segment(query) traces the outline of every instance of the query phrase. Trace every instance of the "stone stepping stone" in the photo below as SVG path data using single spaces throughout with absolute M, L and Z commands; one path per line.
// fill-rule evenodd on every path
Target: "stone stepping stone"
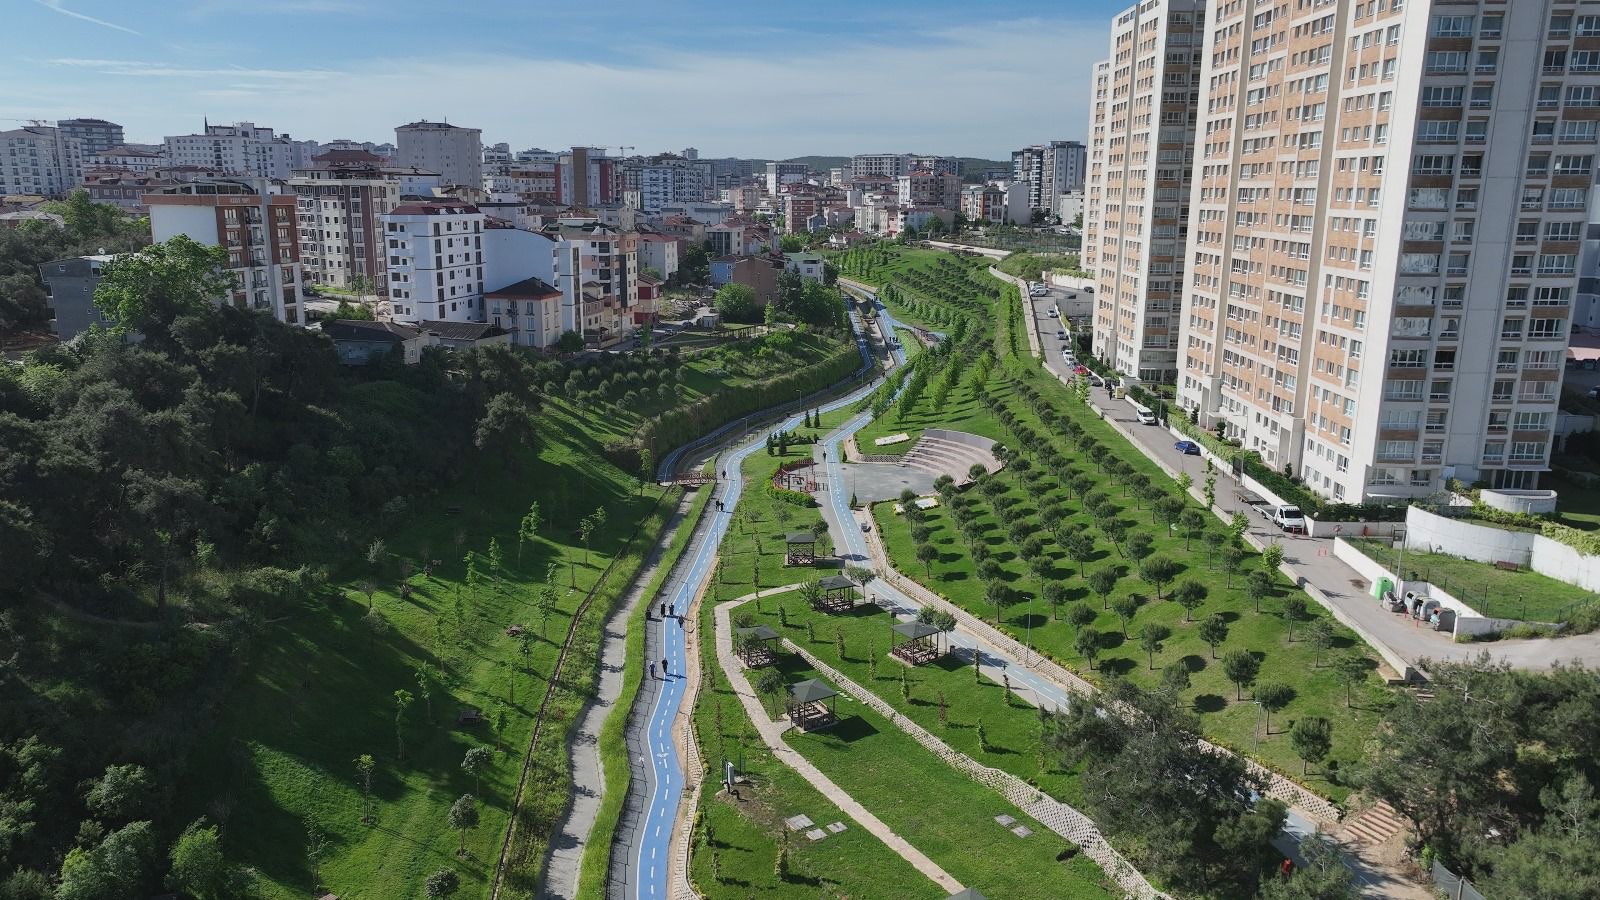
M 1005 814 L 994 817 L 994 821 L 1003 826 L 1009 827 L 1010 826 L 1017 821 L 1014 817 Z
M 788 828 L 793 831 L 800 831 L 811 827 L 815 823 L 808 816 L 801 814 L 786 819 L 785 822 Z
M 1018 825 L 1015 827 L 1009 830 L 1020 838 L 1030 837 L 1033 832 L 1026 825 Z
M 836 834 L 846 830 L 846 825 L 841 822 L 835 822 L 826 826 L 829 832 Z
M 812 841 L 817 841 L 827 837 L 827 832 L 820 828 L 815 828 L 806 832 L 805 836 Z

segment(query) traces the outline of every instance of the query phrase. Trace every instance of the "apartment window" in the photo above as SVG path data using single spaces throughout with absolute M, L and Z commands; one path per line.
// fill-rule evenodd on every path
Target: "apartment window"
M 1538 275 L 1570 275 L 1575 273 L 1576 259 L 1576 254 L 1540 254 Z
M 1424 383 L 1420 380 L 1388 380 L 1384 386 L 1384 396 L 1386 400 L 1402 402 L 1423 400 Z
M 1565 336 L 1565 319 L 1553 318 L 1534 318 L 1529 321 L 1529 338 L 1537 340 L 1559 339 Z
M 1595 37 L 1600 36 L 1600 16 L 1594 15 L 1582 15 L 1576 17 L 1576 37 Z
M 1500 333 L 1500 337 L 1505 340 L 1520 340 L 1523 333 L 1524 318 L 1520 317 L 1508 317 L 1503 320 Z
M 1470 107 L 1475 109 L 1488 108 L 1492 107 L 1493 85 L 1474 85 L 1471 89 Z
M 1565 106 L 1585 108 L 1600 106 L 1600 87 L 1592 85 L 1576 85 L 1568 87 L 1565 100 Z
M 1389 363 L 1390 368 L 1424 368 L 1427 364 L 1426 356 L 1427 351 L 1419 349 L 1399 349 L 1391 351 Z
M 1432 19 L 1430 29 L 1431 37 L 1468 37 L 1472 36 L 1473 17 L 1457 15 L 1435 15 Z
M 1498 39 L 1502 36 L 1503 14 L 1485 14 L 1479 28 L 1479 37 L 1485 39 Z
M 1499 51 L 1495 49 L 1485 49 L 1478 52 L 1474 71 L 1478 74 L 1492 74 L 1497 71 Z
M 1550 428 L 1551 412 L 1524 412 L 1516 413 L 1513 427 L 1518 430 L 1544 430 Z
M 1528 288 L 1525 286 L 1515 286 L 1508 288 L 1504 304 L 1505 308 L 1516 309 L 1527 307 Z
M 1449 371 L 1454 370 L 1457 351 L 1453 349 L 1442 349 L 1435 352 L 1433 366 L 1435 370 L 1442 371 Z
M 1425 73 L 1430 74 L 1463 74 L 1466 70 L 1468 57 L 1466 52 L 1453 50 L 1445 51 L 1436 50 L 1427 52 L 1425 59 Z
M 1413 160 L 1412 173 L 1420 175 L 1447 175 L 1453 172 L 1455 159 L 1454 155 L 1424 155 L 1416 155 Z
M 1381 440 L 1377 442 L 1376 454 L 1379 459 L 1390 460 L 1403 460 L 1415 458 L 1416 442 L 1400 440 Z
M 1561 123 L 1560 140 L 1565 143 L 1591 143 L 1596 140 L 1597 130 L 1595 120 L 1563 120 Z
M 1510 462 L 1531 462 L 1542 461 L 1544 457 L 1545 442 L 1532 442 L 1512 441 L 1511 445 Z
M 1429 432 L 1442 432 L 1446 430 L 1447 424 L 1448 411 L 1443 409 L 1431 409 L 1426 412 L 1425 430 Z
M 1505 456 L 1506 441 L 1486 441 L 1483 447 L 1482 461 L 1486 464 L 1494 464 L 1503 463 Z
M 1465 88 L 1461 86 L 1425 86 L 1422 90 L 1421 105 L 1427 107 L 1453 107 L 1460 106 Z
M 1537 109 L 1555 109 L 1559 107 L 1561 98 L 1561 86 L 1557 84 L 1542 84 L 1539 88 L 1537 98 Z
M 1559 13 L 1552 15 L 1548 31 L 1548 37 L 1552 39 L 1563 39 L 1570 36 L 1572 24 L 1572 14 Z
M 1567 155 L 1563 154 L 1555 157 L 1554 171 L 1556 175 L 1580 175 L 1587 176 L 1591 172 L 1593 164 L 1593 155 Z
M 1558 287 L 1540 286 L 1534 293 L 1533 305 L 1537 307 L 1566 306 L 1570 301 L 1570 287 Z M 1579 223 L 1557 223 L 1575 225 Z

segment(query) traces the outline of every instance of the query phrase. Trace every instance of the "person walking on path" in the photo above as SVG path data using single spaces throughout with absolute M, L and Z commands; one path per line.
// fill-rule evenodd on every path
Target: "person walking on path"
M 661 662 L 662 676 L 664 678 L 668 677 L 668 660 L 664 657 Z
M 653 661 L 648 664 L 650 677 L 653 679 L 656 677 L 655 672 L 655 664 Z

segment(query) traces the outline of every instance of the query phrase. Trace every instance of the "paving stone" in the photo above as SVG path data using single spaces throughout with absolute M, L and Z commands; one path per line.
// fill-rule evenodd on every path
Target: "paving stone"
M 847 826 L 841 822 L 835 822 L 826 826 L 829 832 L 837 834 L 845 830 Z
M 815 828 L 806 832 L 804 836 L 813 841 L 817 841 L 826 837 L 828 833 L 820 828 Z
M 1014 817 L 1006 814 L 995 816 L 993 821 L 995 821 L 1003 826 L 1010 826 L 1017 821 Z
M 1019 837 L 1025 838 L 1029 836 L 1033 833 L 1026 825 L 1018 825 L 1010 830 Z
M 801 814 L 789 818 L 785 820 L 786 824 L 790 830 L 797 831 L 803 830 L 811 827 L 815 823 L 808 816 Z

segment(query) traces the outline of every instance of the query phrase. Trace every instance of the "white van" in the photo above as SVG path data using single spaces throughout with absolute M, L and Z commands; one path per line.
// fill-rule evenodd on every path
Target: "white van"
M 1148 408 L 1136 403 L 1132 403 L 1136 414 L 1136 420 L 1143 425 L 1157 425 L 1158 421 L 1154 412 Z

